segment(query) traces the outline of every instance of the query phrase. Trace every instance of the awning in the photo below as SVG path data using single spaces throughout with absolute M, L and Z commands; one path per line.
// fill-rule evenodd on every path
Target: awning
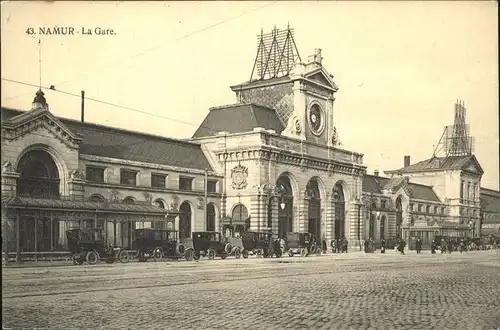
M 86 211 L 100 213 L 107 213 L 131 215 L 161 215 L 163 216 L 177 214 L 153 205 L 130 204 L 104 203 L 58 199 L 42 199 L 23 197 L 11 197 L 7 198 L 2 198 L 2 207 L 9 209 L 31 209 L 54 210 L 62 211 L 66 210 L 71 211 Z

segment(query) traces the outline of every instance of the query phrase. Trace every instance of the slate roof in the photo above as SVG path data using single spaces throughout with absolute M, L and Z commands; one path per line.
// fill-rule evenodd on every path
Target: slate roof
M 370 175 L 363 175 L 362 190 L 365 193 L 376 193 L 381 194 L 383 189 L 386 185 L 390 185 L 396 180 L 394 179 L 385 177 Z M 441 202 L 441 201 L 434 191 L 431 186 L 428 186 L 409 182 L 408 186 L 412 191 L 412 198 L 434 202 Z
M 500 192 L 498 191 L 484 188 L 480 188 L 480 196 L 481 208 L 482 208 L 484 212 L 488 212 L 499 213 L 500 211 Z
M 447 170 L 460 169 L 464 167 L 469 161 L 474 160 L 476 161 L 474 155 L 469 155 L 467 156 L 461 156 L 439 157 L 434 157 L 411 165 L 406 167 L 401 168 L 397 170 L 389 171 L 385 171 L 385 173 L 403 172 L 415 172 L 433 170 Z
M 168 213 L 168 211 L 164 209 L 151 205 L 119 204 L 109 204 L 84 201 L 78 201 L 58 199 L 43 199 L 19 197 L 10 197 L 8 198 L 2 198 L 2 205 L 8 207 L 31 207 L 44 209 L 61 209 L 82 210 L 107 213 L 134 214 L 153 215 L 164 215 Z
M 237 104 L 213 108 L 211 108 L 209 113 L 194 134 L 192 138 L 196 138 L 216 135 L 220 132 L 225 131 L 232 133 L 250 132 L 257 127 L 261 127 L 268 129 L 275 130 L 278 134 L 282 132 L 284 128 L 279 119 L 274 109 L 263 106 L 250 103 Z
M 200 144 L 186 141 L 126 130 L 90 123 L 85 123 L 75 120 L 57 117 L 66 127 L 74 133 L 82 136 L 83 140 L 80 146 L 80 153 L 127 160 L 202 170 L 206 169 L 213 170 L 202 150 Z M 26 116 L 29 112 L 6 108 L 2 107 L 2 122 L 9 119 L 16 120 L 18 115 Z

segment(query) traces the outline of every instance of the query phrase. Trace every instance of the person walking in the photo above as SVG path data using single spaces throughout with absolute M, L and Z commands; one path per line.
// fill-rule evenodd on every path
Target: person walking
M 420 238 L 418 237 L 415 244 L 416 244 L 416 250 L 417 254 L 420 254 L 421 252 L 422 246 L 422 242 Z
M 385 254 L 386 244 L 386 243 L 385 239 L 382 239 L 381 242 L 381 253 L 384 254 Z

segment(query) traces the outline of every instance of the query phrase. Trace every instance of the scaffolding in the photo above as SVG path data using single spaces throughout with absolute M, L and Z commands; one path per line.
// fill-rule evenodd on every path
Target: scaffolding
M 289 75 L 294 66 L 297 61 L 302 62 L 296 45 L 294 39 L 294 30 L 288 25 L 286 30 L 280 30 L 275 27 L 270 33 L 264 34 L 262 30 L 260 35 L 257 36 L 258 48 L 251 75 L 250 81 L 281 77 Z

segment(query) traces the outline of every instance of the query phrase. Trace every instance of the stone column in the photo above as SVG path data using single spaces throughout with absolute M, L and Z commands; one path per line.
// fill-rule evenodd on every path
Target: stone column
M 12 167 L 8 161 L 6 165 L 5 163 L 2 169 L 2 179 L 1 177 L 2 185 L 2 196 L 14 197 L 17 196 L 17 180 L 20 176 L 20 174 L 13 171 Z
M 262 206 L 263 202 L 262 197 L 259 192 L 259 194 L 251 196 L 250 208 L 251 220 L 250 227 L 250 231 L 259 231 L 265 226 L 262 221 Z
M 69 194 L 72 200 L 83 200 L 84 198 L 84 189 L 85 181 L 83 175 L 79 170 L 75 170 L 71 172 L 69 181 L 68 182 Z
M 308 230 L 308 212 L 309 200 L 303 197 L 302 198 L 303 194 L 301 194 L 298 201 L 298 222 L 297 231 L 300 232 L 307 232 Z
M 335 204 L 334 199 L 330 195 L 329 193 L 327 197 L 325 200 L 325 219 L 322 221 L 325 221 L 325 230 L 324 235 L 325 233 L 325 238 L 329 243 L 333 238 L 334 240 L 335 226 Z
M 279 222 L 279 211 L 280 205 L 279 205 L 281 201 L 277 197 L 275 197 L 271 199 L 272 210 L 271 214 L 272 218 L 272 231 L 273 237 L 277 238 L 278 234 Z
M 345 204 L 348 208 L 346 216 L 346 232 L 345 234 L 348 240 L 351 247 L 359 247 L 360 243 L 358 239 L 358 229 L 359 231 L 361 240 L 363 239 L 364 227 L 363 214 L 362 210 L 363 209 L 359 210 L 360 203 L 353 202 L 350 204 Z

